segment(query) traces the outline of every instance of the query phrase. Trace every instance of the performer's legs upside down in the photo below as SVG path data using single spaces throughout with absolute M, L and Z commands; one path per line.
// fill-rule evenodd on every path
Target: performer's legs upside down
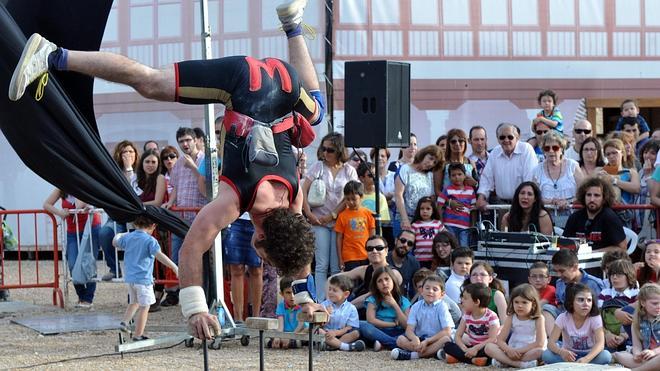
M 230 57 L 207 61 L 184 62 L 162 70 L 149 67 L 120 55 L 103 52 L 86 52 L 61 49 L 38 35 L 33 35 L 26 46 L 9 88 L 9 97 L 13 100 L 20 99 L 28 85 L 52 68 L 77 72 L 130 86 L 146 98 L 164 101 L 181 101 L 187 103 L 216 103 L 231 104 L 228 108 L 267 123 L 269 114 L 248 111 L 253 105 L 248 104 L 245 111 L 239 110 L 241 101 L 250 101 L 258 92 L 230 88 L 235 82 L 232 78 L 250 66 L 249 72 L 240 74 L 245 80 L 251 79 L 254 66 L 260 76 L 259 89 L 271 89 L 265 93 L 279 93 L 281 100 L 280 111 L 291 112 L 294 108 L 315 125 L 323 118 L 324 105 L 320 95 L 318 79 L 302 34 L 301 25 L 303 10 L 308 0 L 293 0 L 278 7 L 278 14 L 288 38 L 291 63 L 297 70 L 292 70 L 276 60 L 257 61 L 249 58 Z M 265 175 L 249 189 L 253 200 L 249 206 L 244 203 L 239 188 L 229 179 L 220 183 L 219 196 L 200 211 L 186 237 L 180 253 L 180 278 L 182 310 L 189 322 L 192 335 L 201 338 L 211 338 L 211 329 L 218 331 L 217 317 L 209 314 L 202 288 L 201 256 L 208 250 L 219 231 L 237 218 L 244 209 L 250 211 L 255 227 L 255 246 L 259 254 L 283 272 L 296 278 L 297 302 L 306 304 L 306 312 L 321 308 L 313 303 L 313 291 L 308 281 L 314 246 L 311 228 L 301 215 L 302 193 L 298 192 L 298 184 L 288 179 L 275 179 L 262 169 L 251 167 L 250 172 Z M 194 94 L 188 96 L 180 95 L 180 80 L 185 80 L 184 71 L 191 71 L 198 67 L 204 73 L 211 70 L 222 85 L 216 88 L 188 86 Z M 290 167 L 292 158 L 279 153 L 285 169 L 295 171 L 295 165 Z M 288 132 L 276 135 L 277 143 L 291 143 Z M 293 84 L 292 90 L 288 91 L 284 84 L 288 77 Z M 212 89 L 214 100 L 201 93 Z M 275 72 L 279 74 L 278 86 L 273 86 Z M 244 145 L 244 138 L 235 138 L 237 144 Z M 231 100 L 232 94 L 236 97 L 248 98 Z M 279 145 L 278 152 L 287 146 Z M 310 92 L 311 98 L 300 85 Z M 270 121 L 282 116 L 275 115 Z

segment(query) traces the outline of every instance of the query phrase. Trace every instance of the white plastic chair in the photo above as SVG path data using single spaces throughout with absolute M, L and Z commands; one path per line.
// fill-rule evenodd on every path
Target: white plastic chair
M 639 237 L 638 236 L 634 231 L 626 227 L 623 227 L 624 232 L 628 241 L 627 254 L 630 255 L 636 250 Z

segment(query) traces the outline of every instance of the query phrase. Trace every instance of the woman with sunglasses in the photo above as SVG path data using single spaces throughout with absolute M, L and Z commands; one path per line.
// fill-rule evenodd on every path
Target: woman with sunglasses
M 303 211 L 312 226 L 315 237 L 315 279 L 317 298 L 320 302 L 325 299 L 326 281 L 329 275 L 340 272 L 336 246 L 336 234 L 334 230 L 335 221 L 339 212 L 344 208 L 343 200 L 343 189 L 346 183 L 352 180 L 359 181 L 356 170 L 348 164 L 349 157 L 345 147 L 343 135 L 339 133 L 334 132 L 328 134 L 322 138 L 317 154 L 318 161 L 310 166 L 302 186 L 304 198 L 303 205 Z M 310 206 L 308 199 L 311 185 L 317 179 L 325 184 L 325 201 L 323 205 L 315 207 Z
M 640 192 L 641 188 L 639 174 L 635 168 L 627 168 L 624 164 L 625 149 L 624 144 L 620 139 L 608 139 L 603 146 L 603 150 L 608 162 L 598 174 L 599 177 L 612 185 L 615 192 L 615 201 L 619 203 L 628 204 L 634 203 L 636 197 Z M 617 214 L 622 220 L 625 227 L 632 228 L 634 221 L 634 213 L 630 210 L 617 210 Z
M 174 146 L 168 145 L 161 151 L 160 156 L 162 165 L 161 172 L 165 178 L 167 193 L 166 193 L 168 200 L 169 196 L 173 190 L 173 188 L 170 184 L 170 174 L 179 156 L 178 151 Z
M 475 164 L 465 155 L 467 150 L 467 134 L 461 129 L 450 129 L 447 135 L 447 146 L 444 152 L 444 165 L 441 167 L 442 171 L 438 171 L 434 173 L 435 194 L 440 194 L 446 186 L 450 185 L 449 172 L 448 168 L 450 164 L 459 163 L 464 165 L 466 177 L 464 184 L 477 188 L 478 175 Z
M 584 176 L 586 177 L 597 176 L 600 171 L 605 164 L 602 148 L 599 140 L 594 137 L 589 137 L 585 139 L 580 148 L 580 153 L 579 164 Z
M 533 181 L 540 187 L 543 198 L 544 205 L 551 205 L 555 208 L 554 217 L 555 222 L 558 226 L 563 227 L 570 214 L 570 206 L 575 199 L 577 187 L 582 181 L 583 175 L 577 162 L 563 157 L 564 150 L 566 146 L 566 142 L 563 137 L 557 131 L 551 130 L 542 137 L 540 145 L 544 153 L 545 160 L 538 165 L 533 171 Z
M 386 241 L 381 235 L 373 235 L 366 241 L 365 248 L 368 255 L 369 265 L 360 266 L 350 271 L 338 273 L 338 275 L 343 275 L 349 278 L 355 282 L 362 282 L 353 292 L 351 303 L 355 305 L 362 320 L 366 319 L 366 313 L 364 304 L 365 300 L 370 294 L 369 287 L 375 270 L 379 268 L 389 266 L 387 259 L 388 253 L 388 246 Z M 394 276 L 398 285 L 402 285 L 403 279 L 399 271 L 394 268 Z

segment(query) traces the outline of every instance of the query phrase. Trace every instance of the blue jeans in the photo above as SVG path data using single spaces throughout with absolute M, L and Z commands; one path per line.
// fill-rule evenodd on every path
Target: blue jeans
M 316 294 L 318 302 L 324 301 L 326 294 L 326 282 L 329 274 L 332 275 L 340 272 L 336 247 L 336 234 L 332 227 L 322 226 L 312 226 L 315 236 L 315 270 Z
M 67 266 L 70 273 L 72 272 L 78 255 L 78 245 L 77 240 L 82 238 L 83 230 L 78 233 L 74 232 L 67 233 L 67 241 L 66 250 Z M 85 284 L 74 284 L 75 290 L 80 302 L 93 303 L 96 286 L 96 282 L 92 281 Z M 95 259 L 98 257 L 99 245 L 99 233 L 100 227 L 92 227 L 91 233 L 93 252 Z
M 183 242 L 182 238 L 173 233 L 171 235 L 171 240 L 172 254 L 171 258 L 174 263 L 178 266 L 179 258 L 179 252 Z
M 370 344 L 376 341 L 380 341 L 381 345 L 389 349 L 393 349 L 397 347 L 396 342 L 398 336 L 402 335 L 406 332 L 399 327 L 389 328 L 379 328 L 372 324 L 366 321 L 360 321 L 360 326 L 359 330 L 362 338 L 366 340 Z
M 545 364 L 551 364 L 555 363 L 566 362 L 559 355 L 548 349 L 543 352 L 542 359 Z M 594 364 L 606 365 L 610 363 L 612 359 L 611 353 L 606 350 L 602 350 L 597 356 L 592 359 L 589 363 Z M 575 352 L 577 355 L 576 360 L 581 358 L 588 354 L 588 352 Z
M 121 268 L 117 273 L 117 263 L 115 259 L 115 249 L 112 243 L 112 241 L 115 235 L 115 223 L 112 219 L 108 219 L 104 226 L 100 230 L 98 235 L 100 243 L 107 265 L 111 272 L 117 276 L 121 274 Z M 126 224 L 116 223 L 116 233 L 124 233 L 128 230 Z
M 445 228 L 457 238 L 461 247 L 469 247 L 469 238 L 470 230 L 466 228 L 461 228 L 453 226 L 445 226 Z

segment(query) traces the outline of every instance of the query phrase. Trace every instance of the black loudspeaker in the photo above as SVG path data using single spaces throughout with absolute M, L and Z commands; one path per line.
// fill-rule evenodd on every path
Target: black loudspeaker
M 347 147 L 357 147 L 402 148 L 409 146 L 410 128 L 410 64 L 406 63 L 387 61 L 356 61 L 345 63 L 345 143 Z

